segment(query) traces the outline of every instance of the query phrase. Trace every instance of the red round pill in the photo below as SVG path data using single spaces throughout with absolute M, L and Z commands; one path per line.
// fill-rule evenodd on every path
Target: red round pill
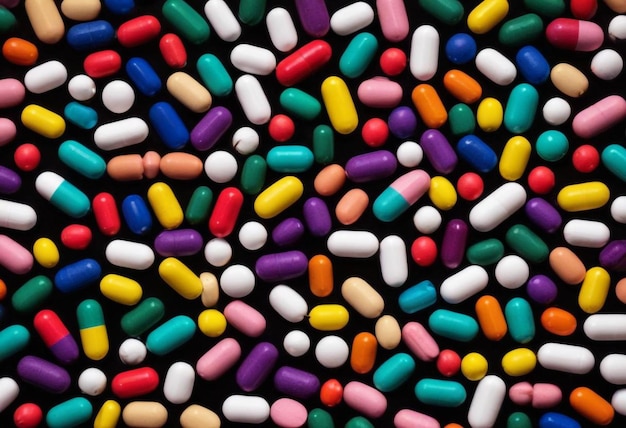
M 459 195 L 462 198 L 468 201 L 472 201 L 478 199 L 482 194 L 484 190 L 484 183 L 482 178 L 478 174 L 471 172 L 469 172 L 464 174 L 458 179 L 457 184 L 457 191 Z
M 61 241 L 63 245 L 70 249 L 79 250 L 85 249 L 90 244 L 92 237 L 92 233 L 90 229 L 86 226 L 77 224 L 73 224 L 64 228 L 61 233 Z
M 172 33 L 167 33 L 160 38 L 159 47 L 161 54 L 167 65 L 175 69 L 183 68 L 187 63 L 187 53 L 184 45 L 180 37 Z
M 379 62 L 382 70 L 386 75 L 391 76 L 396 76 L 400 74 L 405 69 L 407 62 L 407 58 L 405 52 L 398 48 L 388 48 L 381 54 Z
M 117 210 L 116 202 L 112 194 L 106 192 L 102 192 L 95 196 L 92 202 L 92 206 L 97 225 L 102 233 L 107 236 L 112 236 L 118 233 L 121 226 L 121 222 L 118 209 Z
M 17 408 L 14 413 L 13 417 L 16 428 L 33 428 L 38 426 L 41 422 L 43 418 L 43 413 L 41 409 L 37 404 L 31 403 L 24 403 Z
M 446 349 L 441 351 L 437 357 L 436 366 L 438 370 L 443 376 L 450 377 L 458 373 L 461 367 L 461 357 L 453 350 Z
M 434 240 L 427 236 L 423 236 L 416 238 L 411 247 L 411 254 L 412 258 L 416 264 L 420 266 L 425 267 L 429 266 L 433 264 L 437 258 L 438 251 L 437 246 Z
M 361 133 L 363 139 L 366 144 L 371 147 L 379 147 L 385 143 L 389 135 L 389 129 L 387 123 L 383 119 L 379 118 L 372 118 L 365 122 L 362 128 Z
M 337 405 L 342 402 L 343 391 L 343 387 L 340 382 L 336 379 L 330 379 L 321 386 L 320 391 L 320 401 L 328 407 L 332 407 Z
M 294 134 L 295 130 L 295 126 L 293 120 L 288 116 L 283 114 L 279 114 L 272 117 L 269 123 L 268 131 L 272 139 L 278 142 L 285 142 L 292 138 Z
M 555 177 L 553 171 L 547 167 L 543 166 L 538 166 L 531 170 L 528 176 L 528 184 L 531 190 L 539 194 L 545 194 L 551 191 L 555 184 Z
M 570 0 L 570 9 L 573 16 L 579 19 L 584 20 L 590 20 L 596 14 L 598 5 L 596 0 Z
M 34 144 L 28 143 L 24 143 L 16 148 L 14 155 L 14 160 L 17 167 L 21 170 L 26 172 L 31 171 L 38 167 L 41 159 L 41 154 L 38 148 Z
M 582 145 L 575 150 L 572 157 L 572 162 L 575 169 L 579 172 L 584 173 L 588 173 L 593 171 L 599 166 L 600 162 L 600 155 L 598 151 L 595 147 L 591 145 L 586 144 Z

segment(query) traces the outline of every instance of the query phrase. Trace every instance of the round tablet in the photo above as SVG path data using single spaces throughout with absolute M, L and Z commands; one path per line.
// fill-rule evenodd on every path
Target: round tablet
M 626 196 L 619 196 L 611 203 L 610 212 L 612 217 L 616 222 L 624 224 L 626 223 Z
M 298 330 L 293 330 L 286 334 L 283 341 L 283 346 L 288 354 L 294 357 L 298 357 L 304 355 L 310 348 L 310 339 L 306 333 L 302 331 Z
M 562 124 L 568 120 L 571 114 L 571 107 L 569 103 L 561 97 L 555 97 L 548 100 L 544 105 L 542 111 L 544 119 L 548 124 L 556 126 Z
M 495 276 L 498 283 L 508 289 L 515 289 L 520 287 L 525 284 L 529 276 L 529 267 L 525 260 L 516 255 L 507 255 L 498 262 L 495 269 Z
M 442 217 L 438 210 L 431 206 L 423 206 L 417 210 L 413 218 L 414 225 L 419 232 L 426 234 L 430 234 L 435 232 L 440 226 L 442 222 Z
M 220 267 L 226 265 L 230 260 L 232 256 L 232 248 L 229 243 L 225 240 L 221 238 L 214 238 L 207 242 L 205 246 L 204 253 L 207 262 L 213 266 Z
M 591 64 L 591 70 L 594 75 L 603 80 L 613 80 L 620 74 L 623 68 L 623 59 L 619 53 L 612 49 L 605 49 L 596 53 L 592 59 Z
M 423 150 L 419 144 L 415 142 L 411 141 L 406 141 L 400 144 L 396 152 L 396 156 L 398 161 L 401 165 L 405 167 L 410 168 L 418 166 L 421 162 L 423 158 Z
M 235 131 L 232 137 L 232 145 L 235 150 L 239 153 L 243 155 L 247 155 L 252 153 L 259 147 L 260 138 L 257 132 L 253 128 L 247 127 L 243 127 Z
M 103 88 L 101 96 L 104 106 L 110 111 L 114 113 L 125 113 L 131 108 L 135 100 L 135 94 L 133 89 L 127 82 L 120 80 L 115 80 L 110 82 Z
M 93 368 L 88 368 L 81 373 L 78 379 L 78 385 L 82 393 L 92 396 L 96 396 L 101 394 L 105 390 L 107 383 L 107 377 L 100 369 L 91 367 Z
M 445 48 L 445 52 L 448 59 L 455 64 L 464 64 L 472 60 L 476 56 L 477 48 L 476 42 L 471 35 L 464 33 L 459 33 L 450 37 L 447 42 Z
M 68 83 L 68 92 L 75 100 L 80 101 L 85 101 L 89 100 L 95 96 L 96 90 L 96 86 L 94 80 L 90 77 L 84 74 L 80 74 L 71 78 Z
M 263 247 L 267 241 L 268 233 L 265 227 L 261 223 L 254 221 L 249 221 L 242 226 L 239 232 L 238 238 L 242 246 L 248 250 L 254 251 Z
M 241 298 L 246 296 L 251 293 L 255 286 L 255 277 L 253 272 L 246 266 L 238 264 L 239 265 L 232 265 L 225 269 L 221 276 L 219 281 L 221 289 L 229 296 L 235 298 Z
M 147 353 L 147 349 L 144 343 L 137 339 L 133 338 L 128 338 L 120 345 L 118 353 L 120 359 L 124 364 L 129 365 L 136 365 L 142 363 L 146 357 Z
M 236 176 L 238 169 L 237 161 L 233 155 L 225 151 L 215 151 L 208 156 L 204 164 L 204 169 L 209 179 L 217 183 L 225 183 L 230 181 Z
M 341 366 L 347 361 L 349 354 L 349 349 L 348 345 L 340 336 L 331 335 L 323 338 L 318 342 L 315 348 L 315 354 L 316 358 L 321 365 L 327 368 L 336 368 Z

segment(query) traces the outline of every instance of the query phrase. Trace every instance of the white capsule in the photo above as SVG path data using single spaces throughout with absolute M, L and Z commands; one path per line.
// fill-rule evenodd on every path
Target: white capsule
M 615 41 L 620 41 L 626 39 L 626 15 L 618 15 L 613 17 L 610 22 L 608 28 L 608 34 L 611 39 Z
M 224 0 L 210 0 L 205 3 L 204 12 L 212 28 L 218 36 L 221 39 L 227 42 L 232 42 L 238 39 L 241 34 L 241 27 L 237 19 L 228 5 Z
M 308 313 L 308 305 L 305 299 L 296 291 L 286 285 L 278 285 L 273 288 L 269 294 L 269 300 L 270 304 L 275 311 L 286 320 L 290 322 L 295 323 L 302 321 Z
M 567 222 L 563 229 L 563 235 L 567 243 L 573 246 L 576 246 L 590 248 L 600 248 L 606 245 L 610 238 L 610 230 L 604 223 L 597 221 L 577 219 L 574 219 Z
M 548 124 L 556 126 L 560 125 L 566 122 L 569 118 L 571 114 L 571 107 L 569 103 L 562 98 L 558 97 L 553 97 L 546 102 L 543 107 L 542 111 L 544 119 Z
M 231 395 L 222 403 L 222 412 L 224 416 L 228 421 L 238 423 L 260 424 L 266 421 L 270 415 L 270 407 L 268 403 L 264 398 L 259 396 L 237 395 Z
M 378 251 L 379 245 L 377 237 L 372 232 L 364 231 L 340 230 L 332 233 L 327 240 L 327 248 L 332 254 L 339 257 L 362 258 L 367 258 L 372 256 Z
M 418 209 L 413 218 L 413 222 L 415 226 L 418 231 L 424 234 L 429 234 L 433 233 L 438 230 L 441 225 L 442 221 L 442 217 L 440 213 L 437 209 L 432 206 L 423 206 Z
M 276 49 L 282 52 L 287 52 L 293 49 L 298 44 L 298 34 L 291 16 L 287 10 L 283 8 L 277 7 L 269 11 L 266 16 L 266 25 L 270 39 Z
M 232 256 L 232 248 L 228 242 L 224 239 L 220 238 L 214 238 L 209 240 L 205 246 L 204 251 L 205 258 L 210 265 L 217 267 L 225 266 L 230 260 Z
M 426 81 L 431 79 L 436 73 L 438 65 L 439 47 L 440 39 L 439 34 L 433 25 L 422 25 L 417 28 L 412 35 L 410 52 L 409 57 L 409 67 L 412 75 L 417 79 L 421 81 Z
M 622 385 L 626 384 L 626 354 L 609 354 L 603 358 L 599 366 L 600 372 L 603 378 L 609 383 L 617 385 Z
M 37 224 L 37 215 L 34 209 L 28 205 L 16 202 L 5 200 L 0 200 L 0 227 L 2 227 L 17 230 L 26 231 L 31 229 Z
M 217 183 L 226 183 L 232 180 L 237 175 L 238 167 L 235 157 L 229 152 L 222 150 L 218 150 L 211 153 L 205 160 L 204 167 L 205 172 L 209 179 Z
M 352 34 L 366 27 L 372 23 L 374 19 L 374 10 L 368 3 L 361 1 L 356 2 L 339 9 L 331 15 L 330 24 L 332 31 L 341 36 Z
M 380 249 L 379 258 L 383 280 L 388 286 L 395 287 L 400 287 L 405 283 L 408 277 L 408 269 L 407 250 L 404 240 L 399 236 L 395 235 L 391 235 L 384 238 L 380 243 Z
M 31 68 L 24 76 L 24 85 L 31 93 L 40 94 L 49 91 L 63 85 L 66 81 L 68 76 L 66 67 L 60 62 L 56 60 L 51 60 Z
M 0 412 L 4 411 L 8 407 L 9 407 L 19 394 L 20 388 L 16 381 L 9 377 L 2 377 L 0 380 Z
M 506 394 L 506 384 L 502 379 L 495 375 L 487 375 L 479 381 L 470 405 L 467 418 L 469 423 L 472 428 L 488 428 L 494 426 Z
M 310 339 L 306 333 L 302 331 L 298 330 L 293 330 L 286 334 L 283 341 L 283 346 L 286 352 L 290 355 L 294 357 L 298 357 L 303 355 L 307 353 L 310 348 Z
M 405 141 L 399 145 L 396 151 L 396 157 L 399 163 L 403 166 L 407 168 L 411 168 L 416 167 L 420 164 L 423 159 L 423 150 L 419 144 L 413 141 Z
M 230 55 L 230 59 L 233 66 L 242 72 L 265 76 L 273 72 L 276 67 L 276 59 L 273 53 L 267 49 L 249 44 L 239 44 L 233 48 Z
M 626 389 L 618 389 L 613 395 L 611 400 L 611 404 L 617 413 L 622 415 L 626 415 Z
M 144 343 L 137 339 L 133 338 L 128 338 L 120 345 L 118 353 L 120 359 L 124 364 L 129 365 L 137 365 L 143 362 L 147 355 L 147 349 Z
M 603 80 L 613 80 L 622 72 L 623 66 L 623 59 L 619 53 L 612 49 L 603 49 L 595 54 L 591 62 L 591 70 L 594 75 Z
M 626 340 L 626 314 L 595 314 L 588 317 L 583 324 L 583 330 L 585 334 L 589 339 L 597 341 L 617 341 Z
M 622 224 L 626 223 L 626 196 L 618 196 L 612 203 L 610 208 L 610 212 L 613 219 L 617 222 Z
M 317 344 L 315 348 L 315 355 L 318 362 L 323 366 L 327 368 L 336 368 L 342 366 L 347 361 L 349 354 L 349 348 L 345 340 L 338 336 L 330 335 L 322 338 Z
M 114 113 L 125 113 L 131 108 L 135 100 L 135 94 L 133 89 L 127 82 L 120 80 L 115 80 L 106 84 L 102 91 L 101 97 L 103 105 L 110 111 Z
M 530 269 L 527 262 L 519 256 L 515 255 L 508 255 L 500 259 L 496 265 L 495 272 L 495 277 L 498 283 L 505 288 L 510 289 L 516 289 L 525 284 L 529 277 Z
M 154 263 L 155 257 L 154 253 L 150 246 L 141 243 L 118 239 L 110 242 L 105 249 L 105 256 L 108 262 L 116 266 L 130 268 L 128 269 L 143 270 L 147 269 Z
M 258 80 L 254 76 L 247 74 L 238 78 L 235 83 L 235 91 L 239 102 L 247 119 L 252 123 L 256 125 L 262 125 L 268 122 L 271 117 L 271 107 L 264 91 Z
M 267 229 L 261 223 L 254 221 L 250 221 L 241 226 L 238 236 L 241 245 L 248 250 L 253 251 L 260 249 L 266 244 L 268 236 Z
M 95 144 L 101 149 L 107 151 L 122 148 L 141 143 L 146 139 L 149 133 L 149 127 L 143 119 L 136 117 L 131 117 L 101 125 L 95 130 L 93 137 Z
M 246 155 L 253 153 L 259 147 L 260 138 L 257 132 L 253 129 L 249 127 L 244 127 L 237 129 L 233 135 L 231 142 L 233 147 L 239 154 Z
M 170 403 L 177 404 L 181 404 L 187 402 L 190 398 L 193 391 L 195 380 L 195 371 L 193 367 L 186 362 L 174 362 L 169 368 L 166 374 L 163 386 L 163 392 L 165 397 Z
M 574 374 L 585 374 L 589 372 L 593 369 L 595 362 L 594 356 L 588 349 L 581 346 L 557 343 L 546 343 L 539 348 L 537 355 L 537 359 L 539 363 L 543 368 Z
M 94 80 L 90 77 L 84 74 L 80 74 L 71 78 L 68 83 L 68 91 L 72 98 L 78 101 L 85 101 L 89 100 L 95 96 L 96 92 L 96 86 Z
M 81 392 L 87 395 L 93 396 L 97 396 L 101 394 L 106 388 L 107 382 L 107 378 L 103 371 L 97 368 L 93 367 L 84 370 L 79 376 L 78 381 L 78 385 Z
M 511 61 L 498 51 L 492 48 L 484 48 L 475 56 L 475 63 L 478 70 L 489 79 L 498 85 L 505 86 L 513 82 L 517 75 L 516 67 Z
M 526 192 L 523 186 L 515 182 L 507 182 L 496 189 L 473 207 L 469 214 L 469 221 L 473 228 L 480 232 L 486 232 L 491 231 L 512 215 L 524 205 L 526 201 Z
M 462 302 L 480 292 L 487 286 L 489 279 L 487 271 L 482 267 L 478 265 L 470 265 L 460 271 L 445 279 L 440 286 L 440 296 L 448 303 L 454 304 Z
M 236 298 L 244 297 L 251 293 L 255 286 L 255 278 L 254 274 L 246 265 L 236 264 L 228 267 L 224 270 L 220 278 L 220 286 L 223 292 L 231 297 Z

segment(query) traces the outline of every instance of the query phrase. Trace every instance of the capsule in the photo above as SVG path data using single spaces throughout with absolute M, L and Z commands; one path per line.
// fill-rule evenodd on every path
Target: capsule
M 147 337 L 146 342 L 146 346 L 149 351 L 160 356 L 168 354 L 189 341 L 195 333 L 196 329 L 196 324 L 192 319 L 184 315 L 178 315 L 166 321 L 151 332 Z
M 242 362 L 236 373 L 236 381 L 239 387 L 246 392 L 250 392 L 256 390 L 265 381 L 272 371 L 278 359 L 279 354 L 277 348 L 272 344 L 268 342 L 260 342 L 254 347 Z
M 2 54 L 6 60 L 13 64 L 27 66 L 35 64 L 38 58 L 39 53 L 37 47 L 27 40 L 16 37 L 11 37 L 6 40 L 2 46 Z
M 591 389 L 587 387 L 578 387 L 571 391 L 569 398 L 570 405 L 580 414 L 594 424 L 603 426 L 608 425 L 612 422 L 615 414 L 615 410 L 607 400 Z
M 152 39 L 156 38 L 160 32 L 161 26 L 157 18 L 151 15 L 143 15 L 129 20 L 121 24 L 116 31 L 116 35 L 117 39 L 122 46 L 128 48 L 136 47 L 146 43 Z
M 587 52 L 593 51 L 600 47 L 604 40 L 604 34 L 600 26 L 593 22 L 568 18 L 557 18 L 550 23 L 546 28 L 546 39 L 554 46 L 563 49 Z
M 197 124 L 191 129 L 190 138 L 191 143 L 197 150 L 204 151 L 208 150 L 213 147 L 230 127 L 232 123 L 232 115 L 229 110 L 221 106 L 217 106 L 209 110 Z
M 372 207 L 375 216 L 380 220 L 386 222 L 390 222 L 396 219 L 418 200 L 428 190 L 430 183 L 430 177 L 424 170 L 416 170 L 407 173 L 397 179 L 384 191 L 376 198 Z
M 77 343 L 63 322 L 56 313 L 48 309 L 44 309 L 35 315 L 33 322 L 35 328 L 45 344 L 55 357 L 59 361 L 64 364 L 70 364 L 77 360 L 79 356 L 79 351 Z
M 286 9 L 279 7 L 275 7 L 266 14 L 265 19 L 266 26 L 272 43 L 276 49 L 282 52 L 288 52 L 294 48 L 298 42 L 298 34 L 291 16 Z M 242 2 L 240 5 L 240 10 L 251 11 L 255 9 L 249 6 L 245 7 L 248 2 Z M 256 6 L 260 5 L 259 2 L 253 2 Z
M 502 21 L 509 11 L 509 5 L 507 0 L 483 0 L 468 14 L 467 21 L 467 25 L 472 32 L 476 34 L 486 34 Z
M 100 49 L 105 47 L 115 38 L 115 31 L 109 22 L 101 19 L 77 24 L 71 27 L 68 31 L 66 37 L 68 44 L 74 49 L 78 51 L 91 51 Z
M 161 9 L 163 16 L 176 30 L 180 35 L 188 41 L 197 45 L 206 41 L 210 35 L 210 28 L 207 22 L 196 10 L 183 0 L 167 0 L 163 5 Z
M 197 59 L 196 67 L 204 84 L 205 84 L 211 94 L 220 97 L 229 95 L 232 91 L 233 87 L 233 80 L 219 58 L 212 54 L 204 54 Z
M 270 416 L 270 405 L 263 397 L 247 395 L 231 395 L 223 401 L 221 410 L 224 416 L 228 421 L 236 423 L 261 424 L 267 420 Z
M 126 313 L 121 319 L 121 328 L 127 335 L 135 337 L 143 334 L 158 322 L 165 315 L 165 308 L 163 302 L 157 298 L 151 297 L 144 300 L 132 310 Z
M 588 139 L 592 138 L 609 129 L 623 120 L 626 116 L 626 102 L 623 97 L 616 95 L 611 95 L 602 99 L 579 112 L 574 118 L 572 123 L 572 127 L 574 131 L 579 137 Z M 602 156 L 604 164 L 611 162 L 605 161 L 605 156 Z M 612 172 L 615 167 L 611 168 Z M 610 156 L 606 156 L 607 160 Z M 609 145 L 605 150 L 608 150 Z
M 439 96 L 434 87 L 428 84 L 420 84 L 413 89 L 411 96 L 412 100 L 423 122 L 430 128 L 440 128 L 447 120 L 447 112 Z
M 376 1 L 376 10 L 383 35 L 389 42 L 399 42 L 405 39 L 409 32 L 409 22 L 406 7 L 403 1 L 393 0 Z
M 113 393 L 119 398 L 123 399 L 136 397 L 147 394 L 153 391 L 157 388 L 159 381 L 158 373 L 153 369 L 149 367 L 143 367 L 118 373 L 111 381 L 111 388 Z
M 161 262 L 159 266 L 159 274 L 164 281 L 178 293 L 183 297 L 189 300 L 195 299 L 201 295 L 202 291 L 202 283 L 199 277 L 178 259 L 172 257 L 168 257 Z
M 543 22 L 540 16 L 534 13 L 528 13 L 509 20 L 503 23 L 498 33 L 498 39 L 503 45 L 512 46 L 518 46 L 533 42 L 543 34 Z
M 292 176 L 287 176 L 280 179 L 267 188 L 256 197 L 254 204 L 254 211 L 262 218 L 267 219 L 275 217 L 292 205 L 300 198 L 304 190 L 302 182 L 296 177 Z
M 207 186 L 199 186 L 193 192 L 185 211 L 185 219 L 192 225 L 198 224 L 207 219 L 209 210 L 213 200 L 213 193 Z
M 368 332 L 361 332 L 354 336 L 352 344 L 350 358 L 350 364 L 353 371 L 360 374 L 364 374 L 370 372 L 374 367 L 377 351 L 377 347 L 378 343 L 375 336 Z
M 471 104 L 479 100 L 482 95 L 482 88 L 478 82 L 470 76 L 460 70 L 453 69 L 445 73 L 443 83 L 447 90 L 456 98 L 460 101 L 467 104 Z
M 497 341 L 501 339 L 506 335 L 508 328 L 504 313 L 497 299 L 492 296 L 484 295 L 477 300 L 475 304 L 475 310 L 481 330 L 488 339 L 493 341 Z
M 176 34 L 168 33 L 162 36 L 159 42 L 159 49 L 164 60 L 170 68 L 181 69 L 187 64 L 187 52 L 180 38 Z
M 54 139 L 62 136 L 66 128 L 65 120 L 58 114 L 38 105 L 30 104 L 23 109 L 21 115 L 22 124 L 29 129 L 47 138 Z
M 414 389 L 415 394 L 418 400 L 424 404 L 445 407 L 457 407 L 464 403 L 467 397 L 466 389 L 459 383 L 455 381 L 424 378 L 417 382 Z
M 314 328 L 321 331 L 334 331 L 342 329 L 347 323 L 349 319 L 349 314 L 345 307 L 337 304 L 322 304 L 316 306 L 311 309 L 308 315 L 310 325 Z
M 343 398 L 345 403 L 351 408 L 371 418 L 378 418 L 387 410 L 387 400 L 384 394 L 373 387 L 358 381 L 352 381 L 345 384 Z
M 29 0 L 24 2 L 26 13 L 28 18 L 37 38 L 42 42 L 48 44 L 54 44 L 60 41 L 65 32 L 65 27 L 62 18 L 54 1 L 42 0 Z
M 381 363 L 374 373 L 373 376 L 373 383 L 378 390 L 384 392 L 389 392 L 397 389 L 408 380 L 415 370 L 415 361 L 409 354 L 403 353 L 397 353 Z
M 116 426 L 119 420 L 121 413 L 121 407 L 117 401 L 113 400 L 108 400 L 103 403 L 94 420 L 94 426 L 105 428 L 111 428 Z
M 332 52 L 331 46 L 326 42 L 322 40 L 314 40 L 304 45 L 278 63 L 276 67 L 276 78 L 283 86 L 292 86 L 306 78 L 321 68 L 330 60 Z
M 341 134 L 349 134 L 355 130 L 358 124 L 358 115 L 352 98 L 346 83 L 340 77 L 332 76 L 325 79 L 322 84 L 322 96 L 327 113 L 334 129 Z
M 250 74 L 244 74 L 235 81 L 235 91 L 238 100 L 246 117 L 252 124 L 259 125 L 266 124 L 270 120 L 272 112 L 270 103 L 265 92 L 258 79 L 254 76 Z
M 147 96 L 154 96 L 159 92 L 162 86 L 162 83 L 160 78 L 150 63 L 141 57 L 133 57 L 128 60 L 125 66 L 125 70 L 128 76 L 138 90 L 143 94 Z
M 209 219 L 209 229 L 213 235 L 219 238 L 227 237 L 233 230 L 241 209 L 243 201 L 243 194 L 236 187 L 229 187 L 222 190 L 218 196 L 213 210 Z
M 479 381 L 469 407 L 467 419 L 471 426 L 482 427 L 494 426 L 506 394 L 506 385 L 502 379 L 495 375 L 488 375 Z
M 160 224 L 167 229 L 173 229 L 177 227 L 182 223 L 184 216 L 182 209 L 170 186 L 165 183 L 159 182 L 151 185 L 148 191 L 148 200 Z
M 421 81 L 428 81 L 436 74 L 438 66 L 439 43 L 440 39 L 439 34 L 435 27 L 428 25 L 420 25 L 414 32 L 412 36 L 411 43 L 409 63 L 409 67 L 412 75 L 417 79 Z
M 492 48 L 484 48 L 475 56 L 475 63 L 478 70 L 487 78 L 500 86 L 506 86 L 513 82 L 517 76 L 517 70 L 514 64 L 500 52 Z M 506 1 L 500 0 L 484 0 L 486 1 L 499 2 L 503 3 Z
M 566 186 L 557 194 L 557 202 L 560 208 L 569 212 L 576 212 L 590 210 L 602 207 L 608 202 L 610 196 L 610 192 L 607 186 L 601 182 L 585 182 Z
M 516 63 L 523 77 L 533 85 L 538 85 L 544 83 L 550 75 L 550 65 L 542 53 L 533 46 L 529 45 L 521 48 L 516 55 Z
M 76 310 L 80 335 L 83 351 L 88 358 L 95 361 L 102 360 L 107 354 L 109 350 L 109 341 L 102 308 L 98 302 L 92 299 L 88 299 L 81 302 L 78 306 Z
M 55 267 L 58 263 L 60 258 L 58 249 L 56 245 L 53 241 L 48 238 L 40 238 L 36 240 L 33 246 L 33 254 L 36 260 L 40 265 L 44 267 L 49 268 Z
M 0 353 L 0 362 L 16 354 L 25 348 L 28 344 L 30 340 L 30 332 L 23 326 L 18 324 L 14 324 L 3 328 L 5 329 L 0 330 Z M 3 409 L 3 396 L 0 400 L 0 409 Z M 2 385 L 3 380 L 8 378 L 0 378 L 0 385 L 4 386 L 6 385 Z M 4 388 L 0 389 L 4 392 Z
M 428 323 L 432 331 L 441 336 L 454 340 L 465 342 L 472 340 L 477 335 L 479 328 L 478 323 L 471 317 L 467 315 L 443 309 L 437 309 L 429 316 Z
M 22 380 L 44 390 L 44 391 L 55 394 L 61 394 L 67 390 L 71 383 L 71 379 L 69 373 L 63 368 L 55 364 L 35 356 L 26 356 L 21 358 L 17 365 L 17 372 Z
M 79 426 L 90 420 L 93 410 L 92 404 L 85 397 L 75 397 L 56 405 L 49 410 L 46 415 L 46 422 L 49 428 L 59 428 Z
M 136 117 L 132 117 L 111 122 L 98 126 L 95 131 L 93 137 L 95 144 L 101 149 L 107 151 L 114 150 L 138 144 L 144 141 L 147 137 L 149 133 L 149 127 L 143 119 Z

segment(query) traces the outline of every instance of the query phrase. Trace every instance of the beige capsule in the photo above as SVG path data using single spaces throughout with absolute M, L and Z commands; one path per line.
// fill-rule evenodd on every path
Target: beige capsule
M 161 403 L 153 401 L 135 401 L 126 405 L 122 413 L 122 418 L 125 424 L 130 427 L 153 428 L 163 427 L 167 423 L 168 413 L 166 408 Z
M 361 278 L 355 277 L 350 277 L 343 282 L 341 289 L 341 293 L 343 297 L 358 313 L 367 318 L 376 318 L 381 314 L 384 308 L 384 301 L 382 297 L 371 285 Z
M 550 75 L 551 80 L 555 87 L 565 95 L 575 98 L 582 96 L 587 91 L 589 84 L 587 77 L 582 72 L 572 65 L 565 63 L 559 63 L 552 68 Z
M 556 247 L 550 252 L 549 259 L 549 264 L 558 277 L 564 282 L 571 285 L 576 285 L 582 283 L 586 274 L 586 269 L 583 263 L 578 256 L 567 247 Z
M 87 21 L 94 20 L 99 15 L 101 8 L 101 4 L 100 0 L 63 0 L 61 3 L 61 11 L 65 17 L 77 21 Z
M 196 156 L 188 153 L 180 152 L 172 152 L 163 156 L 160 161 L 160 171 L 168 178 L 180 180 L 191 180 L 197 178 L 203 172 L 203 162 Z
M 63 20 L 55 3 L 54 0 L 25 0 L 25 8 L 28 18 L 37 38 L 44 43 L 51 44 L 55 44 L 63 38 L 65 32 L 65 28 Z
M 356 188 L 347 191 L 337 204 L 335 210 L 335 214 L 340 223 L 344 225 L 350 225 L 357 221 L 365 211 L 369 203 L 369 198 L 366 192 L 361 189 Z
M 213 273 L 208 272 L 204 272 L 199 275 L 202 285 L 202 289 L 201 300 L 203 305 L 208 308 L 214 307 L 217 303 L 219 298 L 219 286 L 217 278 Z
M 208 111 L 212 104 L 212 97 L 208 90 L 200 83 L 190 75 L 184 72 L 180 71 L 174 73 L 167 79 L 166 86 L 170 94 L 191 111 L 197 113 L 202 113 Z
M 219 416 L 211 410 L 205 407 L 195 404 L 194 404 L 187 407 L 182 413 L 180 417 L 180 424 L 182 428 L 220 428 L 221 424 Z
M 375 335 L 378 342 L 381 347 L 388 350 L 393 350 L 401 343 L 401 329 L 397 319 L 390 315 L 384 315 L 376 321 L 375 328 Z

